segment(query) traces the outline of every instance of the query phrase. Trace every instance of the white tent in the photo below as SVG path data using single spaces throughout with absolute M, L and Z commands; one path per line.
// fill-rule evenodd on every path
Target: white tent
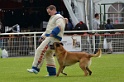
M 89 1 L 90 2 L 91 1 L 92 3 L 92 0 L 63 0 L 64 3 L 69 13 L 70 17 L 72 21 L 73 26 L 74 26 L 81 21 L 82 21 L 87 24 L 89 30 L 89 22 L 91 21 L 88 20 L 88 16 L 91 18 L 93 18 L 93 14 L 91 13 L 89 15 L 89 11 L 91 10 L 90 8 L 94 5 L 90 5 Z M 94 10 L 90 11 L 92 12 Z
M 86 0 L 63 0 L 64 3 L 68 11 L 71 18 L 72 22 L 74 26 L 81 21 L 85 22 L 85 15 L 84 11 L 85 13 L 84 5 L 84 1 Z

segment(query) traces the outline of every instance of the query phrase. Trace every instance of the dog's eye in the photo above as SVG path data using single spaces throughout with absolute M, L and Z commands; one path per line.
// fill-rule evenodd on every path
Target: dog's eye
M 56 44 L 56 47 L 60 47 L 60 44 Z

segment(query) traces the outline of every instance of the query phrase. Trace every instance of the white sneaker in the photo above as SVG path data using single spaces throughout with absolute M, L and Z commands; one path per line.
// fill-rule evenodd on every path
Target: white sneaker
M 38 74 L 38 71 L 34 69 L 27 69 L 28 72 Z

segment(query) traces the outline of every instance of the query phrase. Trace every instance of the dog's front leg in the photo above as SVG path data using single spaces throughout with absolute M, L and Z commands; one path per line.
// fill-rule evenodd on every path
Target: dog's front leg
M 62 70 L 63 72 L 63 66 L 60 66 L 58 71 L 56 75 L 58 77 L 61 72 Z
M 62 74 L 67 76 L 67 74 L 63 72 L 63 71 L 65 67 L 64 65 L 63 68 L 61 72 Z

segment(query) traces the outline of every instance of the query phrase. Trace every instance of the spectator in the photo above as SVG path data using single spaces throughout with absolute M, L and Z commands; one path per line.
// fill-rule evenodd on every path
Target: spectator
M 72 30 L 73 28 L 73 26 L 71 22 L 69 22 L 68 18 L 65 18 L 66 25 L 65 26 L 65 30 Z
M 99 24 L 100 26 L 99 18 L 99 14 L 97 12 L 94 16 L 95 18 L 93 20 L 93 26 L 92 30 L 99 30 L 100 29 Z M 94 53 L 95 55 L 99 47 L 100 37 L 99 36 L 95 36 L 95 49 Z M 95 34 L 98 34 L 98 32 L 95 32 Z
M 110 34 L 113 32 L 108 31 L 104 34 L 108 34 L 105 36 L 107 43 L 106 42 L 107 46 L 107 49 L 104 51 L 107 51 L 110 55 L 113 51 L 112 46 L 112 39 L 111 41 L 112 36 Z M 106 30 L 113 29 L 114 29 L 113 25 L 110 23 L 110 19 L 107 19 L 107 25 L 106 23 L 105 27 Z
M 88 29 L 87 25 L 83 22 L 81 20 L 79 23 L 78 22 L 76 26 L 75 26 L 73 30 L 88 30 Z M 77 33 L 80 34 L 86 34 L 84 33 Z
M 80 21 L 75 27 L 74 30 L 88 30 L 87 26 L 84 22 Z
M 113 25 L 110 23 L 110 19 L 107 19 L 107 24 L 105 25 L 105 29 L 114 29 Z

